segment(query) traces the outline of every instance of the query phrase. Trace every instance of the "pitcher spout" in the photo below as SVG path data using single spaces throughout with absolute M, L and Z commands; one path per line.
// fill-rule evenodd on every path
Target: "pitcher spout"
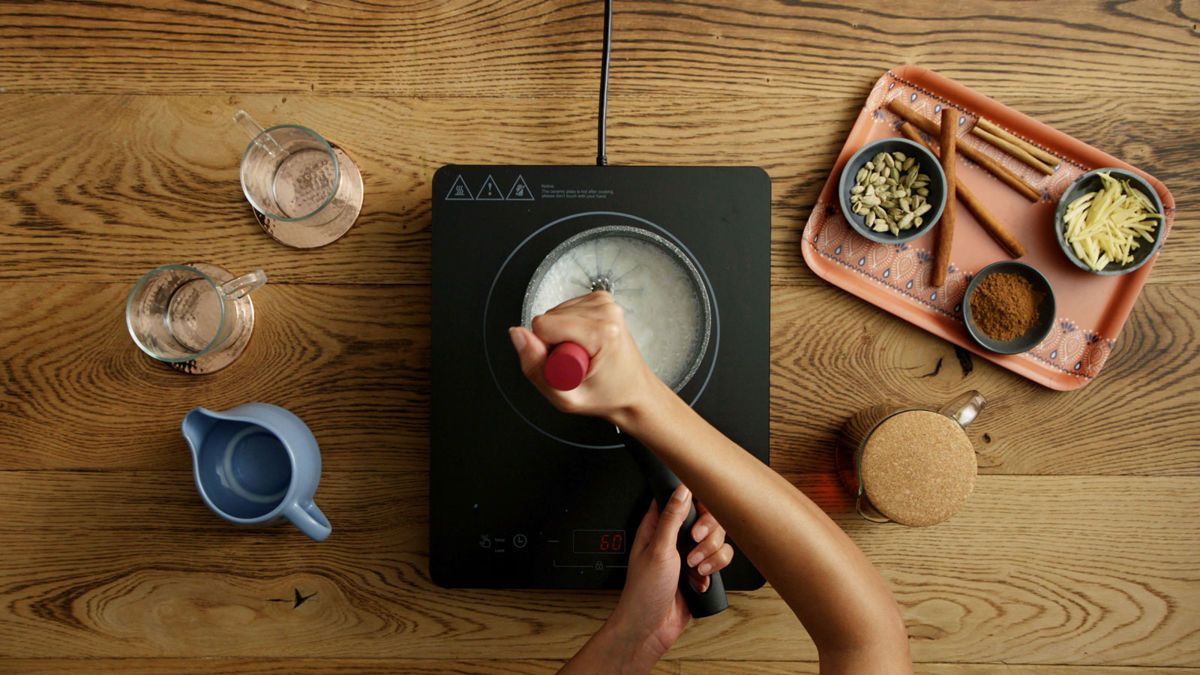
M 196 407 L 186 414 L 181 425 L 182 431 L 195 461 L 198 457 L 204 440 L 210 429 L 219 421 L 213 412 L 201 407 Z

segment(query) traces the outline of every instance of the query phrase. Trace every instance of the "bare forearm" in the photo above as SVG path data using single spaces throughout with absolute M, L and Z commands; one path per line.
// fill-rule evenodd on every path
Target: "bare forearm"
M 801 620 L 824 656 L 837 661 L 837 655 L 869 656 L 868 651 L 894 655 L 881 661 L 908 664 L 907 634 L 890 589 L 858 547 L 821 509 L 783 478 L 720 433 L 675 396 L 657 393 L 640 409 L 631 410 L 617 422 L 659 456 L 706 505 Z

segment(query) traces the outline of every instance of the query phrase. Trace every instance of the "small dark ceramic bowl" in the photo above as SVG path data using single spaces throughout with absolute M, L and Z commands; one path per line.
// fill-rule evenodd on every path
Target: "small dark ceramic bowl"
M 897 244 L 911 241 L 925 234 L 939 219 L 945 206 L 946 194 L 946 177 L 937 158 L 927 149 L 919 144 L 905 138 L 885 138 L 868 143 L 855 153 L 846 163 L 839 181 L 839 202 L 844 216 L 854 230 L 869 240 L 886 244 Z M 859 170 L 879 152 L 889 153 L 899 151 L 908 156 L 916 158 L 920 173 L 926 174 L 929 178 L 927 202 L 933 207 L 922 216 L 923 225 L 901 231 L 899 235 L 893 235 L 889 232 L 876 232 L 866 225 L 864 217 L 853 212 L 850 205 L 850 191 L 855 185 L 855 178 Z
M 1065 239 L 1063 218 L 1070 203 L 1080 196 L 1102 189 L 1102 179 L 1098 174 L 1105 171 L 1118 180 L 1129 180 L 1130 185 L 1147 196 L 1159 215 L 1163 215 L 1164 211 L 1161 200 L 1156 191 L 1141 177 L 1135 173 L 1120 168 L 1103 168 L 1084 173 L 1071 184 L 1063 193 L 1058 202 L 1054 219 L 1056 238 L 1063 253 L 1076 267 L 1093 274 L 1111 276 L 1126 274 L 1142 266 L 1161 245 L 1164 230 L 1161 218 L 1153 233 L 1153 243 L 1140 240 L 1140 246 L 1132 251 L 1133 261 L 1122 264 L 1110 263 L 1101 271 L 1094 270 L 1076 256 L 1072 247 Z
M 987 266 L 978 272 L 967 286 L 962 303 L 962 310 L 965 324 L 970 335 L 979 345 L 992 352 L 1003 354 L 1015 354 L 1027 351 L 1044 340 L 1051 330 L 1055 317 L 1056 308 L 1053 290 L 1047 279 L 1035 268 L 1024 263 L 1013 261 L 1001 261 Z M 1021 336 L 1009 341 L 1001 341 L 990 338 L 978 327 L 970 305 L 970 298 L 981 282 L 990 275 L 999 272 L 1015 274 L 1028 280 L 1034 291 L 1042 294 L 1042 299 L 1038 306 L 1038 316 L 1036 322 Z

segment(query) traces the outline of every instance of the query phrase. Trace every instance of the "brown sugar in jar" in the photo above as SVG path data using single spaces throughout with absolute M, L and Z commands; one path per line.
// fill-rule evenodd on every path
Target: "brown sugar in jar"
M 855 509 L 861 517 L 872 522 L 894 522 L 909 526 L 933 525 L 949 518 L 962 507 L 973 490 L 977 471 L 976 454 L 964 428 L 977 417 L 986 402 L 978 391 L 968 391 L 935 411 L 919 408 L 879 404 L 860 410 L 845 422 L 837 438 L 834 458 L 839 480 L 855 499 Z
M 967 435 L 955 420 L 938 413 L 921 410 L 909 410 L 893 415 L 882 422 L 873 430 L 862 450 L 859 465 L 863 491 L 872 506 L 889 519 L 910 526 L 928 526 L 946 520 L 963 506 L 973 489 L 977 471 L 976 455 Z
M 991 339 L 1006 342 L 1022 337 L 1039 319 L 1038 307 L 1042 300 L 1042 293 L 1035 291 L 1029 281 L 1020 275 L 997 271 L 983 279 L 971 294 L 970 307 L 976 326 Z

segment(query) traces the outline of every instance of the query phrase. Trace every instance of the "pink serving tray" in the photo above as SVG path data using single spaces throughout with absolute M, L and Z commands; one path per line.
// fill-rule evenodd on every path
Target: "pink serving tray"
M 873 87 L 821 193 L 804 230 L 802 248 L 806 264 L 821 278 L 930 332 L 1037 383 L 1056 390 L 1076 390 L 1093 380 L 1101 371 L 1158 256 L 1157 251 L 1145 265 L 1128 274 L 1115 277 L 1092 275 L 1073 266 L 1059 248 L 1053 228 L 1053 214 L 1059 196 L 1080 174 L 1099 167 L 1119 167 L 1138 172 L 1156 189 L 1164 205 L 1164 243 L 1175 214 L 1174 198 L 1161 181 L 1101 151 L 927 69 L 905 65 L 887 72 Z M 1042 193 L 1037 203 L 1028 200 L 978 165 L 959 155 L 958 176 L 1029 252 L 1019 260 L 1035 267 L 1051 281 L 1057 304 L 1057 315 L 1050 336 L 1025 354 L 999 355 L 983 350 L 968 335 L 961 314 L 962 295 L 973 274 L 987 264 L 1009 258 L 961 204 L 957 204 L 955 233 L 946 285 L 940 289 L 927 286 L 936 229 L 911 243 L 897 245 L 873 243 L 854 232 L 841 214 L 836 192 L 841 170 L 851 155 L 866 143 L 883 137 L 899 137 L 899 119 L 887 109 L 887 103 L 896 97 L 928 119 L 938 118 L 943 104 L 961 111 L 958 143 L 971 144 L 1017 174 Z M 1054 174 L 1045 176 L 966 131 L 980 115 L 1062 159 Z

